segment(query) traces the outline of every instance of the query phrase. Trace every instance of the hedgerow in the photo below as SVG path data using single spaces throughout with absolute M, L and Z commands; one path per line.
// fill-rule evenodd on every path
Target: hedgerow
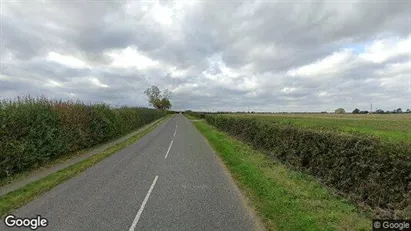
M 153 109 L 128 107 L 112 108 L 104 104 L 85 104 L 79 101 L 58 101 L 41 98 L 24 97 L 0 102 L 0 179 L 40 166 L 63 155 L 83 149 L 113 139 L 164 116 L 166 112 Z
M 318 178 L 327 185 L 337 189 L 340 193 L 354 201 L 372 209 L 378 217 L 385 218 L 411 217 L 411 147 L 409 143 L 395 143 L 384 142 L 377 138 L 360 134 L 347 134 L 339 132 L 305 128 L 289 124 L 269 123 L 253 118 L 242 118 L 233 116 L 213 115 L 205 115 L 206 121 L 219 129 L 250 144 L 254 147 L 264 151 L 267 155 L 291 166 L 296 169 L 310 174 Z
M 206 113 L 201 112 L 187 111 L 185 113 L 192 116 L 200 119 L 204 119 L 206 114 Z

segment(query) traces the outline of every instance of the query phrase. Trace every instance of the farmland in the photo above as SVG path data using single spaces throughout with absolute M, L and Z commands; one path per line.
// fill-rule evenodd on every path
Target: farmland
M 368 114 L 364 115 L 344 114 L 269 114 L 271 115 L 263 114 L 241 114 L 236 116 L 249 118 L 250 117 L 258 118 L 262 120 L 272 122 L 284 124 L 292 124 L 300 126 L 330 130 L 335 130 L 349 133 L 356 132 L 376 136 L 388 141 L 398 141 L 411 142 L 411 114 Z

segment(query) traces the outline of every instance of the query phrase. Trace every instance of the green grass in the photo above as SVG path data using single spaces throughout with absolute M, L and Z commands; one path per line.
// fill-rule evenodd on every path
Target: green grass
M 185 114 L 186 117 L 191 120 L 197 120 L 199 119 L 188 114 Z
M 26 204 L 38 196 L 48 191 L 68 179 L 79 174 L 100 161 L 109 156 L 134 143 L 142 137 L 154 129 L 162 122 L 171 115 L 168 115 L 156 123 L 145 129 L 141 132 L 120 143 L 113 146 L 100 153 L 94 155 L 86 159 L 41 179 L 31 183 L 21 188 L 0 197 L 0 214 L 2 217 L 14 209 L 18 208 Z
M 240 187 L 246 195 L 266 226 L 270 230 L 370 230 L 371 226 L 371 220 L 368 215 L 363 213 L 353 205 L 332 193 L 332 189 L 327 189 L 311 177 L 302 173 L 290 170 L 283 165 L 270 159 L 263 154 L 254 150 L 247 145 L 230 137 L 226 134 L 209 125 L 205 121 L 195 122 L 197 128 L 208 140 L 214 149 L 220 156 L 228 168 Z
M 344 132 L 357 132 L 376 136 L 388 141 L 398 141 L 411 142 L 411 114 L 397 114 L 381 115 L 377 114 L 363 115 L 356 115 L 350 114 L 344 115 L 328 114 L 283 114 L 261 115 L 256 114 L 252 115 L 248 114 L 242 114 L 238 116 L 249 117 L 253 117 L 272 122 L 289 123 L 301 126 L 318 128 L 332 130 L 336 130 Z

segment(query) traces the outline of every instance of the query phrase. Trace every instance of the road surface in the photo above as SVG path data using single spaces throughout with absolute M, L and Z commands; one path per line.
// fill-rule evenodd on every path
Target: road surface
M 36 230 L 110 230 L 257 230 L 261 227 L 244 202 L 238 190 L 215 154 L 204 138 L 196 129 L 189 120 L 182 115 L 176 115 L 159 126 L 136 143 L 101 161 L 78 176 L 72 178 L 61 184 L 12 213 L 15 217 L 30 218 L 40 215 L 48 220 L 48 226 Z M 22 228 L 7 228 L 2 220 L 0 230 L 22 230 Z

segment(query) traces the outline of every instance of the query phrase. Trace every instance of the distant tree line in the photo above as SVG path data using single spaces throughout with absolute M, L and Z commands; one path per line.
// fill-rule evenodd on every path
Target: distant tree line
M 330 113 L 326 111 L 316 112 L 264 112 L 244 111 L 216 111 L 212 112 L 200 111 L 195 111 L 195 113 L 214 114 L 321 114 L 325 114 Z M 377 109 L 376 111 L 372 112 L 371 112 L 367 110 L 362 111 L 357 108 L 352 111 L 352 114 L 386 114 L 407 113 L 411 113 L 411 109 L 407 109 L 404 111 L 400 108 L 392 110 L 393 111 L 385 111 L 381 109 Z M 334 111 L 335 114 L 342 114 L 346 113 L 346 112 L 344 108 L 339 108 Z M 185 113 L 192 113 L 194 112 L 190 110 L 186 110 Z
M 411 110 L 409 109 L 408 109 L 404 111 L 400 108 L 398 108 L 391 111 L 387 110 L 385 111 L 382 109 L 378 109 L 374 112 L 371 112 L 371 113 L 380 114 L 388 114 L 405 113 L 411 113 Z M 366 114 L 370 113 L 369 111 L 362 111 L 357 108 L 353 110 L 352 114 Z
M 246 111 L 216 111 L 212 112 L 202 111 L 197 111 L 187 110 L 182 113 L 194 113 L 213 114 L 318 114 L 323 113 L 321 114 L 329 113 L 325 111 L 319 112 L 264 112 Z

